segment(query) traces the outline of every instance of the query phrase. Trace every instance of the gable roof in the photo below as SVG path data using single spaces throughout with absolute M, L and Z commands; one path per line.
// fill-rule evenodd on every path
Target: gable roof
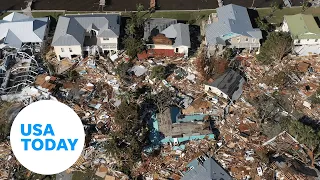
M 234 93 L 240 88 L 242 88 L 241 86 L 244 81 L 244 79 L 240 74 L 235 71 L 231 69 L 228 69 L 226 72 L 212 83 L 207 85 L 218 88 L 220 90 L 231 98 L 232 98 Z
M 12 47 L 19 48 L 21 47 L 22 43 L 33 42 L 42 42 L 44 38 L 46 31 L 49 19 L 47 18 L 34 18 L 18 13 L 14 12 L 4 17 L 2 21 L 0 21 L 0 37 L 3 41 L 4 45 Z
M 191 47 L 190 38 L 189 25 L 180 23 L 176 24 L 173 24 L 171 25 L 160 33 L 163 34 L 168 38 L 173 39 L 174 39 L 173 47 L 182 46 L 186 46 L 190 48 Z
M 311 15 L 299 14 L 295 14 L 297 15 L 285 15 L 284 18 L 285 22 L 288 24 L 289 30 L 291 34 L 294 38 L 303 39 L 319 39 L 320 37 L 320 30 L 313 16 Z
M 173 24 L 177 24 L 177 20 L 176 19 L 158 18 L 152 18 L 148 20 L 147 20 L 144 25 L 144 40 L 149 41 L 147 40 L 152 39 L 153 36 L 155 36 L 164 30 L 168 27 Z
M 244 7 L 232 4 L 231 4 L 217 8 L 218 21 L 207 25 L 205 29 L 206 37 L 208 45 L 222 44 L 224 45 L 225 38 L 223 36 L 229 35 L 233 35 L 237 36 L 241 35 L 255 38 L 260 39 L 262 39 L 262 34 L 259 28 L 253 28 L 246 8 Z
M 215 179 L 220 180 L 220 179 L 227 180 L 232 180 L 232 178 L 227 172 L 227 171 L 222 168 L 213 158 L 209 158 L 205 156 L 202 156 L 194 160 L 188 165 L 193 167 L 194 168 L 185 173 L 183 177 L 180 179 L 185 180 L 211 180 Z
M 17 21 L 27 19 L 31 18 L 30 17 L 20 13 L 14 12 L 12 13 L 11 13 L 3 18 L 3 20 L 8 21 L 12 21 L 10 22 Z
M 63 46 L 78 45 L 82 45 L 84 41 L 85 36 L 85 32 L 92 30 L 98 31 L 97 37 L 118 38 L 120 34 L 120 18 L 119 14 L 97 14 L 95 15 L 80 15 L 60 16 L 58 22 L 56 30 L 53 38 L 52 45 L 55 46 Z

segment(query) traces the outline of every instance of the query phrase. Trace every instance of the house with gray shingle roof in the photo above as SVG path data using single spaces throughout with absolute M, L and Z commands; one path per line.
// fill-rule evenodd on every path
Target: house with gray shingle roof
M 215 160 L 213 158 L 206 155 L 203 155 L 191 161 L 187 166 L 187 171 L 183 172 L 183 176 L 180 180 L 231 180 L 233 179 L 227 171 Z
M 0 48 L 12 48 L 19 49 L 25 44 L 30 44 L 36 45 L 33 47 L 40 48 L 35 50 L 40 50 L 41 46 L 43 45 L 48 33 L 49 19 L 48 17 L 42 18 L 33 18 L 19 13 L 13 12 L 3 18 L 0 22 Z
M 120 21 L 121 19 L 119 14 L 97 14 L 93 15 L 76 15 L 60 16 L 57 25 L 55 33 L 53 38 L 52 45 L 58 58 L 58 59 L 67 58 L 71 58 L 76 56 L 80 56 L 86 54 L 94 54 L 98 52 L 108 53 L 110 55 L 118 51 L 118 40 L 120 33 Z
M 229 68 L 226 72 L 211 83 L 209 83 L 205 84 L 205 91 L 208 92 L 213 93 L 220 97 L 231 100 L 237 100 L 241 95 L 243 90 L 242 89 L 245 82 L 245 79 L 237 72 Z
M 174 53 L 183 54 L 188 57 L 188 51 L 191 46 L 190 39 L 189 25 L 187 24 L 177 23 L 177 19 L 154 18 L 145 21 L 144 32 L 144 39 L 147 43 L 147 48 L 151 49 L 165 52 L 165 54 L 176 54 Z
M 217 8 L 217 14 L 211 14 L 209 18 L 208 23 L 205 27 L 206 44 L 207 44 L 209 48 L 214 49 L 218 47 L 242 48 L 246 48 L 251 49 L 260 47 L 260 39 L 262 39 L 262 34 L 259 28 L 253 28 L 248 14 L 247 8 L 232 4 L 231 4 Z

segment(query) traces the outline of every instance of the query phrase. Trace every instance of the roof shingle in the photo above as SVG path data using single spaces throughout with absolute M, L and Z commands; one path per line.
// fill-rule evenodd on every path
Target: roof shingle
M 101 37 L 114 38 L 118 38 L 120 34 L 120 18 L 119 14 L 98 14 L 96 15 L 75 15 L 65 16 L 59 17 L 59 20 L 57 26 L 52 43 L 53 46 L 63 46 L 78 45 L 82 45 L 84 41 L 85 36 L 85 32 L 92 30 L 98 31 L 97 37 Z
M 260 39 L 262 39 L 262 34 L 260 30 L 261 29 L 255 29 L 253 28 L 246 8 L 244 7 L 232 4 L 227 5 L 219 8 L 217 8 L 218 22 L 214 22 L 210 24 L 209 24 L 205 27 L 207 43 L 210 45 L 221 44 L 225 45 L 224 40 L 225 36 L 237 36 L 241 35 L 255 38 Z
M 289 30 L 292 35 L 294 38 L 303 39 L 320 39 L 320 30 L 313 16 L 311 15 L 299 14 L 295 14 L 297 15 L 288 15 L 284 16 L 284 18 L 287 24 L 288 24 Z

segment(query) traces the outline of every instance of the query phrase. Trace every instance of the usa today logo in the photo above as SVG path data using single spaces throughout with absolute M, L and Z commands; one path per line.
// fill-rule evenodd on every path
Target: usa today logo
M 84 146 L 85 136 L 84 129 L 81 120 L 71 108 L 64 104 L 57 101 L 47 100 L 43 100 L 41 101 L 35 102 L 24 108 L 16 117 L 12 125 L 10 133 L 10 141 L 13 153 L 20 163 L 29 170 L 39 174 L 47 175 L 56 174 L 64 171 L 71 167 L 77 160 L 80 156 Z

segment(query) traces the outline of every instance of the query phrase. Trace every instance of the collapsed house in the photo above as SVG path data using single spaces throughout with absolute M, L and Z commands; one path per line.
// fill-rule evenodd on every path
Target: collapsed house
M 228 172 L 219 165 L 216 160 L 215 161 L 212 157 L 206 156 L 201 156 L 193 160 L 187 165 L 187 169 L 183 174 L 182 180 L 197 180 L 195 179 L 204 180 L 221 179 L 226 180 L 230 180 L 234 179 L 228 174 Z
M 119 14 L 97 14 L 93 15 L 76 15 L 60 16 L 58 22 L 55 33 L 53 38 L 52 45 L 58 59 L 68 58 L 70 59 L 74 57 L 80 56 L 95 55 L 101 53 L 107 54 L 111 56 L 117 52 L 119 47 L 118 44 L 118 40 L 120 33 L 120 23 L 121 19 Z
M 160 56 L 166 57 L 165 56 L 171 57 L 177 55 L 188 57 L 189 48 L 191 48 L 190 38 L 189 25 L 187 24 L 177 23 L 176 19 L 153 18 L 145 21 L 144 32 L 144 40 L 148 43 L 146 43 L 149 50 L 144 54 L 155 57 Z M 143 52 L 140 56 L 143 56 Z
M 309 55 L 320 54 L 320 30 L 315 19 L 312 15 L 301 14 L 298 14 L 294 15 L 285 15 L 282 27 L 281 26 L 282 31 L 286 32 L 290 32 L 291 36 L 294 41 L 294 52 L 300 56 L 305 56 Z
M 17 52 L 15 53 L 10 53 L 6 54 L 4 58 L 0 59 L 0 94 L 12 94 L 16 93 L 20 91 L 25 87 L 33 83 L 34 83 L 35 79 L 38 74 L 39 66 L 34 56 L 30 56 L 30 55 L 24 52 Z
M 287 132 L 284 131 L 262 144 L 262 147 L 268 151 L 271 156 L 269 158 L 271 163 L 271 167 L 275 170 L 276 177 L 280 179 L 284 178 L 291 179 L 317 179 L 314 177 L 318 177 L 318 173 L 314 169 L 307 166 L 304 164 L 309 163 L 310 160 L 308 159 L 309 155 L 307 153 L 303 148 L 304 145 L 300 144 L 296 139 Z
M 150 125 L 151 129 L 149 138 L 151 141 L 153 148 L 160 145 L 169 144 L 173 144 L 173 146 L 178 147 L 179 144 L 192 140 L 198 140 L 206 138 L 210 139 L 214 139 L 215 136 L 213 131 L 214 126 L 208 115 L 203 114 L 185 115 L 181 114 L 179 107 L 172 107 L 165 110 L 162 114 L 154 115 L 151 119 Z
M 26 46 L 31 46 L 35 52 L 40 52 L 44 47 L 47 37 L 49 29 L 49 17 L 39 18 L 34 18 L 18 13 L 14 12 L 2 18 L 4 19 L 0 21 L 0 49 L 20 49 Z
M 241 96 L 242 92 L 242 88 L 245 81 L 245 80 L 240 74 L 235 71 L 231 69 L 228 69 L 224 74 L 214 81 L 215 82 L 205 84 L 205 91 L 211 93 L 213 93 L 218 96 L 232 101 L 236 100 Z
M 232 4 L 231 4 L 217 8 L 217 13 L 211 14 L 205 28 L 206 43 L 208 47 L 209 52 L 212 56 L 217 48 L 221 50 L 225 47 L 235 48 L 242 49 L 247 49 L 251 50 L 260 48 L 260 39 L 262 39 L 262 34 L 259 28 L 253 28 L 247 11 L 247 8 Z

